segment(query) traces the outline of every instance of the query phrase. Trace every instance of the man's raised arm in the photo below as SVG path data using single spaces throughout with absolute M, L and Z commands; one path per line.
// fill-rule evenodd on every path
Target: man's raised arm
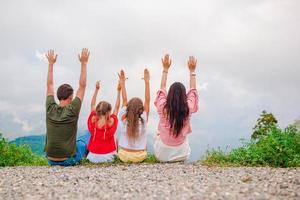
M 87 71 L 87 64 L 89 57 L 90 53 L 88 49 L 87 48 L 83 48 L 85 49 L 82 49 L 81 55 L 78 55 L 79 60 L 81 63 L 81 70 L 79 84 L 79 88 L 76 95 L 82 102 L 84 97 L 86 87 Z
M 46 53 L 46 57 L 48 60 L 48 67 L 47 84 L 47 96 L 54 95 L 54 91 L 53 76 L 53 67 L 55 63 L 57 58 L 57 54 L 56 53 L 55 55 L 53 50 L 48 50 L 47 55 Z

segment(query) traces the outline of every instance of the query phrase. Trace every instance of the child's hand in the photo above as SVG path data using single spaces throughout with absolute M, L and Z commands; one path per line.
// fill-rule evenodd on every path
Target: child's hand
M 150 74 L 147 68 L 145 68 L 144 71 L 144 77 L 141 79 L 144 79 L 145 82 L 149 82 L 150 78 Z
M 120 81 L 118 84 L 117 91 L 120 92 L 121 90 L 121 86 Z
M 166 71 L 168 71 L 168 70 L 170 67 L 172 62 L 171 59 L 170 59 L 168 54 L 167 54 L 163 57 L 165 58 L 160 59 L 162 60 L 163 69 Z
M 97 81 L 95 86 L 96 90 L 99 90 L 100 88 L 100 81 Z
M 119 74 L 118 73 L 119 78 L 119 82 L 120 84 L 124 84 L 125 82 L 128 78 L 125 77 L 125 74 L 124 70 L 121 70 Z
M 194 72 L 196 68 L 197 63 L 197 59 L 196 59 L 192 56 L 190 56 L 187 65 L 188 63 L 188 67 L 190 71 L 190 72 Z

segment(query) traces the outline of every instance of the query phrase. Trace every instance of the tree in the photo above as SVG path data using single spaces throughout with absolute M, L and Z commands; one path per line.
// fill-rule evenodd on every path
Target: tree
M 278 122 L 277 120 L 272 113 L 269 113 L 264 110 L 263 109 L 262 113 L 258 119 L 256 124 L 253 129 L 254 132 L 252 133 L 251 138 L 254 139 L 258 139 L 261 137 L 266 135 L 271 131 L 272 127 L 276 127 Z

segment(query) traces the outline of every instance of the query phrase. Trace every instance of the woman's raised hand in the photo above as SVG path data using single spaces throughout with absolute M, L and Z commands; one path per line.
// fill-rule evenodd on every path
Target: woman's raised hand
M 121 70 L 119 74 L 118 73 L 119 79 L 119 83 L 121 84 L 125 83 L 125 82 L 128 78 L 125 77 L 125 73 L 124 70 Z
M 118 90 L 120 93 L 121 89 L 121 85 L 119 81 L 117 88 L 117 92 Z
M 168 71 L 169 67 L 170 67 L 172 62 L 170 58 L 169 59 L 169 54 L 167 54 L 163 57 L 165 58 L 160 59 L 162 60 L 163 69 L 167 71 Z
M 100 81 L 96 81 L 95 87 L 98 91 L 100 88 Z
M 197 59 L 196 59 L 192 56 L 190 56 L 187 63 L 188 67 L 190 71 L 190 72 L 194 72 L 196 68 L 197 63 Z
M 119 74 L 118 72 L 119 79 L 119 83 L 121 87 L 122 99 L 122 107 L 126 106 L 127 104 L 127 94 L 125 84 L 126 79 L 124 70 L 121 70 Z
M 145 82 L 149 82 L 150 80 L 150 74 L 148 69 L 146 67 L 144 70 L 144 77 L 142 78 Z

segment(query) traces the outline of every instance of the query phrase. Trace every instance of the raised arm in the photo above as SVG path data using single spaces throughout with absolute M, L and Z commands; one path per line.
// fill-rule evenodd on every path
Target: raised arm
M 82 49 L 81 55 L 78 55 L 79 60 L 81 63 L 81 70 L 79 84 L 79 88 L 76 95 L 82 102 L 84 97 L 86 87 L 86 83 L 87 71 L 87 64 L 89 57 L 90 53 L 88 49 L 84 48 L 85 49 Z
M 99 91 L 100 87 L 100 81 L 97 81 L 95 86 L 95 90 L 91 101 L 91 111 L 94 111 L 96 108 L 96 103 L 97 95 Z
M 53 67 L 57 59 L 57 55 L 56 53 L 55 55 L 53 50 L 49 50 L 46 55 L 46 57 L 48 60 L 48 67 L 47 84 L 47 96 L 52 95 L 54 95 L 54 91 L 53 74 Z
M 197 63 L 197 60 L 192 56 L 190 56 L 187 65 L 188 63 L 188 67 L 190 72 L 190 86 L 191 90 L 192 88 L 196 89 L 196 76 L 195 72 Z
M 160 59 L 162 60 L 163 70 L 162 74 L 161 83 L 160 89 L 162 90 L 166 90 L 167 77 L 169 68 L 170 68 L 172 62 L 171 59 L 170 59 L 168 54 L 167 54 L 163 57 L 165 58 Z
M 149 116 L 150 108 L 150 85 L 149 80 L 150 82 L 150 75 L 148 69 L 145 69 L 144 72 L 144 78 L 143 78 L 145 82 L 145 96 L 144 109 L 147 115 L 147 117 Z
M 126 106 L 127 104 L 127 94 L 126 89 L 125 82 L 127 78 L 125 78 L 125 74 L 124 70 L 121 70 L 120 74 L 117 75 L 119 75 L 119 79 L 121 87 L 122 95 L 122 107 Z
M 117 89 L 117 97 L 114 109 L 113 114 L 117 115 L 119 110 L 120 104 L 120 100 L 121 86 L 119 81 Z

